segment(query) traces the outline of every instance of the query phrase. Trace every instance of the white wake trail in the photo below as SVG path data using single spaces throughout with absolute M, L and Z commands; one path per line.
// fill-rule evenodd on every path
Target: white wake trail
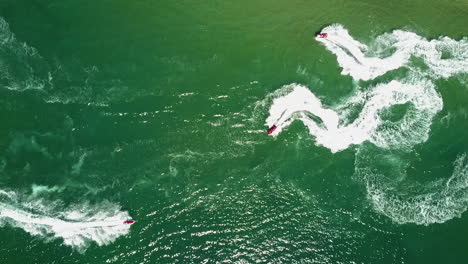
M 282 88 L 290 92 L 287 95 L 274 99 L 270 109 L 270 114 L 266 121 L 267 126 L 277 125 L 277 128 L 272 135 L 277 135 L 294 120 L 300 120 L 306 125 L 311 135 L 315 137 L 317 144 L 328 148 L 333 152 L 344 150 L 351 145 L 360 144 L 367 140 L 383 148 L 394 147 L 405 147 L 423 142 L 427 139 L 432 118 L 436 113 L 442 109 L 442 101 L 431 82 L 411 84 L 392 80 L 390 83 L 378 85 L 367 95 L 368 99 L 359 115 L 352 123 L 345 125 L 340 125 L 340 117 L 338 112 L 323 106 L 318 98 L 306 87 L 296 84 L 288 85 Z M 382 111 L 394 105 L 408 104 L 412 106 L 401 120 L 392 123 L 391 128 L 382 128 L 382 125 L 391 122 L 381 119 Z
M 42 200 L 36 200 L 30 201 L 26 200 L 20 201 L 17 194 L 13 192 L 9 192 L 0 190 L 0 226 L 8 225 L 22 229 L 32 235 L 43 237 L 47 239 L 54 238 L 58 238 L 63 240 L 63 244 L 70 246 L 80 251 L 84 251 L 93 242 L 100 246 L 109 244 L 130 231 L 130 225 L 122 223 L 130 218 L 129 214 L 121 210 L 119 206 L 108 202 L 95 205 L 91 205 L 87 203 L 73 206 L 62 210 L 54 203 Z
M 334 23 L 321 31 L 328 34 L 326 38 L 315 38 L 330 51 L 336 55 L 338 63 L 343 69 L 342 74 L 351 76 L 356 80 L 370 80 L 400 67 L 406 67 L 410 69 L 406 77 L 386 83 L 378 84 L 365 91 L 358 91 L 340 105 L 335 105 L 334 109 L 322 105 L 319 99 L 306 87 L 296 84 L 287 85 L 274 94 L 279 96 L 273 100 L 266 123 L 269 127 L 278 126 L 271 136 L 276 136 L 295 120 L 300 120 L 306 125 L 311 135 L 315 137 L 317 144 L 328 148 L 333 152 L 341 151 L 352 145 L 357 145 L 369 141 L 382 148 L 407 148 L 427 141 L 433 117 L 442 110 L 443 104 L 442 99 L 431 80 L 435 78 L 448 77 L 461 73 L 468 73 L 468 39 L 458 41 L 445 37 L 430 41 L 412 32 L 398 30 L 378 36 L 369 46 L 354 39 L 343 26 Z M 386 120 L 384 112 L 392 112 L 392 107 L 401 105 L 406 109 L 400 120 Z M 358 117 L 350 123 L 346 116 L 349 109 L 359 100 L 363 107 L 359 110 Z M 425 68 L 412 63 L 412 58 L 419 58 L 425 63 Z
M 389 71 L 397 69 L 403 66 L 414 68 L 409 61 L 411 57 L 420 57 L 431 70 L 426 73 L 434 76 L 447 78 L 455 74 L 467 72 L 468 68 L 468 40 L 464 39 L 457 41 L 447 37 L 442 37 L 438 39 L 428 40 L 412 32 L 398 30 L 378 36 L 370 45 L 363 44 L 352 38 L 347 30 L 342 25 L 336 24 L 323 28 L 322 32 L 328 34 L 328 38 L 317 38 L 316 40 L 323 44 L 326 48 L 337 56 L 337 60 L 342 69 L 342 74 L 351 76 L 356 80 L 370 80 L 382 75 Z M 381 51 L 393 51 L 390 55 L 380 57 Z
M 359 150 L 356 159 L 355 175 L 366 183 L 366 187 L 369 199 L 376 211 L 390 218 L 394 221 L 401 224 L 412 223 L 423 225 L 427 225 L 435 223 L 443 223 L 456 217 L 460 217 L 468 208 L 468 161 L 466 154 L 462 154 L 457 157 L 454 163 L 453 171 L 450 177 L 423 184 L 405 180 L 409 163 L 404 163 L 407 153 L 401 154 L 396 154 L 391 152 L 379 151 Z M 390 165 L 392 170 L 388 171 L 382 170 L 377 168 L 376 164 L 383 160 L 387 162 L 395 161 L 401 163 Z

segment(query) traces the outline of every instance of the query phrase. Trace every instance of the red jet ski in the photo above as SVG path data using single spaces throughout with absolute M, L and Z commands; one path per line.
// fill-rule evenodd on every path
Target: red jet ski
M 136 222 L 133 220 L 126 220 L 128 221 L 124 221 L 123 224 L 132 224 Z
M 275 125 L 271 126 L 267 131 L 267 135 L 270 135 L 276 130 L 277 126 Z
M 327 38 L 328 34 L 326 33 L 319 33 L 315 35 L 317 36 L 315 37 L 322 38 Z

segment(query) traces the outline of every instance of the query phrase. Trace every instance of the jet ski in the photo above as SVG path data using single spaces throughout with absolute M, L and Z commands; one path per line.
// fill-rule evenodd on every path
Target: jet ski
M 318 38 L 327 38 L 328 34 L 326 33 L 317 33 L 316 36 Z
M 270 135 L 276 130 L 277 126 L 275 125 L 271 126 L 267 131 L 267 135 Z
M 127 220 L 122 223 L 124 224 L 132 224 L 136 222 L 133 220 Z

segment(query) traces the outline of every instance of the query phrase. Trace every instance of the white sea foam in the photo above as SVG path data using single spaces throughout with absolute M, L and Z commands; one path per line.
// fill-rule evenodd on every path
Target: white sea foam
M 0 88 L 5 88 L 11 90 L 21 91 L 29 89 L 36 89 L 40 90 L 44 88 L 46 84 L 45 77 L 47 73 L 47 67 L 36 49 L 27 45 L 27 44 L 16 39 L 14 35 L 10 30 L 8 23 L 0 16 Z
M 273 136 L 278 134 L 294 120 L 300 120 L 308 127 L 310 134 L 314 136 L 318 144 L 328 148 L 333 152 L 341 151 L 354 144 L 360 144 L 367 140 L 383 148 L 409 146 L 423 142 L 427 139 L 432 118 L 436 113 L 442 109 L 442 99 L 435 90 L 433 84 L 428 81 L 415 83 L 405 83 L 398 81 L 391 81 L 390 83 L 377 85 L 367 94 L 368 98 L 357 118 L 351 124 L 340 125 L 340 115 L 334 110 L 323 106 L 321 102 L 312 92 L 302 85 L 294 84 L 284 86 L 281 90 L 290 91 L 287 95 L 274 99 L 270 109 L 270 114 L 266 121 L 267 126 L 277 125 L 277 129 L 273 132 Z M 407 102 L 412 106 L 400 120 L 392 122 L 381 118 L 382 111 L 394 105 L 406 104 Z M 387 124 L 391 125 L 387 127 L 383 127 Z
M 466 211 L 468 207 L 468 159 L 465 154 L 459 156 L 454 163 L 454 167 L 453 172 L 449 179 L 444 181 L 436 181 L 425 184 L 415 184 L 407 181 L 404 185 L 398 184 L 399 180 L 394 178 L 399 174 L 404 174 L 402 178 L 406 178 L 406 169 L 407 165 L 400 166 L 400 170 L 392 167 L 392 171 L 384 172 L 380 170 L 380 174 L 376 174 L 375 170 L 369 168 L 369 162 L 375 163 L 376 157 L 369 158 L 359 154 L 357 158 L 363 166 L 356 169 L 356 173 L 365 180 L 369 198 L 371 200 L 375 210 L 389 217 L 394 221 L 401 224 L 408 223 L 413 223 L 426 225 L 434 223 L 442 223 L 455 217 L 460 217 L 462 213 Z M 393 175 L 383 175 L 390 172 Z
M 410 63 L 411 56 L 421 58 L 430 70 L 425 73 L 446 78 L 454 74 L 468 72 L 468 40 L 464 39 L 457 41 L 447 37 L 442 37 L 438 39 L 428 40 L 412 32 L 398 30 L 378 36 L 370 45 L 364 44 L 352 38 L 347 30 L 342 25 L 336 24 L 323 28 L 322 32 L 327 33 L 328 38 L 315 38 L 320 42 L 330 51 L 337 56 L 337 60 L 342 69 L 342 74 L 351 76 L 356 80 L 370 80 L 384 74 L 389 71 L 405 66 L 412 68 L 416 67 Z M 392 53 L 385 57 L 388 52 Z
M 130 218 L 127 212 L 121 210 L 119 206 L 108 202 L 92 205 L 87 203 L 71 206 L 61 210 L 60 203 L 38 199 L 26 199 L 20 200 L 15 192 L 0 190 L 0 226 L 9 225 L 20 228 L 34 236 L 39 236 L 46 239 L 57 238 L 62 239 L 64 244 L 72 247 L 82 252 L 93 242 L 100 246 L 111 243 L 119 237 L 128 233 L 131 226 L 122 223 Z
M 407 77 L 387 83 L 377 85 L 367 92 L 356 89 L 356 93 L 340 104 L 334 106 L 334 109 L 322 106 L 320 100 L 304 86 L 293 84 L 283 87 L 280 92 L 274 93 L 277 97 L 273 102 L 266 122 L 268 126 L 276 125 L 278 127 L 272 135 L 277 135 L 294 120 L 300 120 L 308 127 L 310 134 L 316 138 L 317 144 L 324 146 L 335 152 L 345 149 L 351 145 L 369 141 L 381 147 L 409 147 L 427 140 L 432 117 L 443 108 L 442 100 L 429 78 L 436 77 L 448 77 L 458 73 L 468 72 L 468 44 L 465 39 L 458 41 L 445 37 L 429 41 L 414 33 L 398 30 L 380 36 L 369 46 L 359 42 L 352 38 L 343 26 L 335 24 L 321 30 L 328 34 L 328 38 L 317 38 L 325 47 L 336 55 L 338 63 L 343 69 L 342 74 L 348 74 L 357 80 L 369 80 L 403 66 L 408 66 L 411 70 Z M 393 105 L 409 104 L 403 117 L 397 121 L 383 120 L 382 113 Z M 429 69 L 419 70 L 409 63 L 411 57 L 420 57 L 426 64 Z M 349 124 L 347 118 L 353 108 L 353 103 L 362 105 L 357 118 Z
M 359 145 L 357 149 L 355 174 L 366 183 L 369 197 L 376 210 L 399 223 L 411 223 L 422 224 L 441 223 L 461 215 L 468 207 L 468 159 L 465 155 L 459 156 L 455 162 L 452 176 L 446 181 L 441 180 L 418 185 L 408 180 L 405 186 L 399 185 L 400 181 L 405 181 L 409 162 L 406 158 L 395 158 L 392 153 L 407 153 L 414 145 L 426 142 L 429 137 L 430 127 L 434 116 L 443 108 L 443 101 L 434 84 L 434 80 L 468 72 L 468 42 L 466 38 L 456 41 L 447 37 L 441 37 L 430 41 L 411 32 L 396 30 L 390 33 L 383 34 L 367 45 L 353 39 L 343 26 L 335 24 L 325 28 L 321 31 L 329 34 L 327 38 L 317 38 L 327 49 L 336 55 L 338 63 L 343 68 L 342 75 L 349 75 L 355 80 L 371 80 L 388 72 L 403 67 L 407 68 L 406 76 L 386 83 L 381 83 L 365 89 L 355 86 L 354 93 L 331 106 L 323 105 L 320 99 L 304 86 L 297 84 L 292 84 L 284 86 L 268 96 L 255 107 L 264 107 L 271 102 L 269 114 L 265 124 L 269 127 L 276 124 L 277 128 L 272 135 L 276 136 L 295 120 L 302 121 L 318 144 L 328 148 L 333 152 L 341 151 L 353 145 Z M 366 141 L 373 143 L 372 148 L 391 154 L 376 158 L 372 154 L 367 156 L 363 155 L 368 146 L 360 144 Z M 381 164 L 375 159 L 383 159 Z
M 294 120 L 300 120 L 308 127 L 310 134 L 316 138 L 317 144 L 327 147 L 333 152 L 343 150 L 354 144 L 360 144 L 365 141 L 369 141 L 380 147 L 386 148 L 397 147 L 408 147 L 427 141 L 433 116 L 442 109 L 443 103 L 431 79 L 451 76 L 455 74 L 468 72 L 468 40 L 464 39 L 458 41 L 445 37 L 430 41 L 411 32 L 397 30 L 379 36 L 368 46 L 352 38 L 344 27 L 337 23 L 321 30 L 328 34 L 328 38 L 317 38 L 326 48 L 337 56 L 337 61 L 343 69 L 342 74 L 349 74 L 356 80 L 369 80 L 404 66 L 411 70 L 406 77 L 386 83 L 378 84 L 365 92 L 355 88 L 355 94 L 331 108 L 323 106 L 319 99 L 304 86 L 293 84 L 285 86 L 273 95 L 274 99 L 266 123 L 269 127 L 276 124 L 277 128 L 272 135 L 276 136 Z M 405 105 L 406 111 L 401 119 L 395 121 L 383 119 L 383 113 L 396 105 Z M 357 113 L 358 117 L 350 123 L 348 119 L 354 104 L 363 106 Z M 420 58 L 426 64 L 426 68 L 419 69 L 417 65 L 410 62 L 412 57 Z

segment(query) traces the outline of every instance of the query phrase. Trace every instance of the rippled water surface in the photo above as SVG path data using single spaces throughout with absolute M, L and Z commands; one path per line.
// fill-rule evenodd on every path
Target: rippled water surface
M 0 263 L 435 263 L 463 263 L 467 262 L 468 155 L 468 29 L 468 3 L 461 1 L 165 1 L 66 1 L 4 0 L 0 2 L 0 254 Z M 317 32 L 329 33 L 327 39 L 315 38 Z M 278 126 L 271 136 L 265 133 L 271 125 Z M 137 221 L 130 226 L 122 222 L 132 219 Z

